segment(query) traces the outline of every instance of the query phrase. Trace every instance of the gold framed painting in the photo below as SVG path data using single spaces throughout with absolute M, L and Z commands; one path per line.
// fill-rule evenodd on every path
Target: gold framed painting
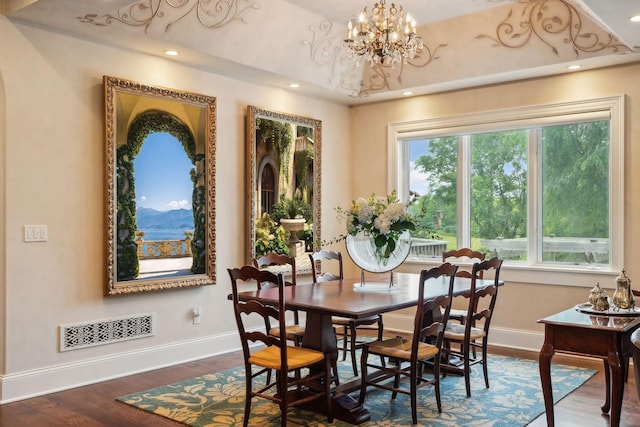
M 215 157 L 216 135 L 216 101 L 214 97 L 140 83 L 116 77 L 104 76 L 105 118 L 106 220 L 107 258 L 107 295 L 122 294 L 215 284 L 216 270 L 215 233 Z

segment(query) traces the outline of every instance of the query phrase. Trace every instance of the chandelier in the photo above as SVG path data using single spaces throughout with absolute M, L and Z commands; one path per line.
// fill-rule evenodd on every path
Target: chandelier
M 398 9 L 393 2 L 388 11 L 385 6 L 385 0 L 379 2 L 375 4 L 369 17 L 366 5 L 357 21 L 348 20 L 348 34 L 344 44 L 351 58 L 355 59 L 359 65 L 363 58 L 369 62 L 372 67 L 377 64 L 393 66 L 401 61 L 405 63 L 423 48 L 423 41 L 416 33 L 416 24 L 409 14 L 405 14 L 401 5 Z

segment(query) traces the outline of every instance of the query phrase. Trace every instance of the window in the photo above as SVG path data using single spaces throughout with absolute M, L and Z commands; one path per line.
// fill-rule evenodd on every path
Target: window
M 427 213 L 422 220 L 433 229 L 439 238 L 435 241 L 423 233 L 415 233 L 411 259 L 420 261 L 439 259 L 445 241 L 448 248 L 469 247 L 499 256 L 505 260 L 505 265 L 518 269 L 590 272 L 613 272 L 622 269 L 623 191 L 623 96 L 574 103 L 532 107 L 389 125 L 390 166 L 393 181 L 389 183 L 404 200 L 415 199 L 413 209 Z

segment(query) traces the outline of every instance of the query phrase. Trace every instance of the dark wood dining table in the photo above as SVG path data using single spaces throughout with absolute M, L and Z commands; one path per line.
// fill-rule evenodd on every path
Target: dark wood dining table
M 555 422 L 550 368 L 553 355 L 558 352 L 562 353 L 575 354 L 601 358 L 605 361 L 605 396 L 605 401 L 600 410 L 604 413 L 610 412 L 610 427 L 619 427 L 626 374 L 626 359 L 632 352 L 631 334 L 640 327 L 640 316 L 622 316 L 593 314 L 582 312 L 574 307 L 539 320 L 545 327 L 545 340 L 539 356 L 539 366 L 546 414 L 547 426 L 553 427 Z
M 295 309 L 306 312 L 306 323 L 302 346 L 323 351 L 334 362 L 338 359 L 337 342 L 331 318 L 337 316 L 358 319 L 411 307 L 417 304 L 419 274 L 403 273 L 393 273 L 393 286 L 389 286 L 390 273 L 375 275 L 366 279 L 364 286 L 359 279 L 345 279 L 305 285 L 290 286 L 286 288 L 285 303 L 287 309 Z M 371 419 L 368 411 L 346 393 L 359 389 L 360 379 L 347 383 L 341 384 L 334 389 L 333 405 L 334 417 L 352 424 L 360 424 Z M 239 292 L 240 301 L 256 300 L 272 305 L 278 305 L 278 293 L 275 287 L 259 290 Z M 425 288 L 425 299 L 447 294 L 449 282 L 447 276 L 430 280 Z M 454 288 L 454 297 L 468 294 L 472 281 L 467 278 L 456 278 Z M 477 281 L 477 288 L 487 287 L 495 283 L 491 278 Z

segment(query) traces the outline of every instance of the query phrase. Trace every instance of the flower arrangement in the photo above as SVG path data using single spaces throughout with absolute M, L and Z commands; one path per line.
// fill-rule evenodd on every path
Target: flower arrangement
M 375 253 L 379 260 L 386 261 L 396 249 L 400 237 L 406 230 L 416 230 L 417 219 L 407 212 L 407 205 L 400 202 L 395 191 L 394 191 L 385 197 L 381 197 L 371 194 L 368 199 L 360 198 L 353 201 L 349 209 L 345 210 L 338 207 L 336 210 L 341 217 L 346 218 L 347 234 L 353 236 L 362 232 L 370 238 L 374 244 Z M 345 234 L 342 238 L 347 238 Z

